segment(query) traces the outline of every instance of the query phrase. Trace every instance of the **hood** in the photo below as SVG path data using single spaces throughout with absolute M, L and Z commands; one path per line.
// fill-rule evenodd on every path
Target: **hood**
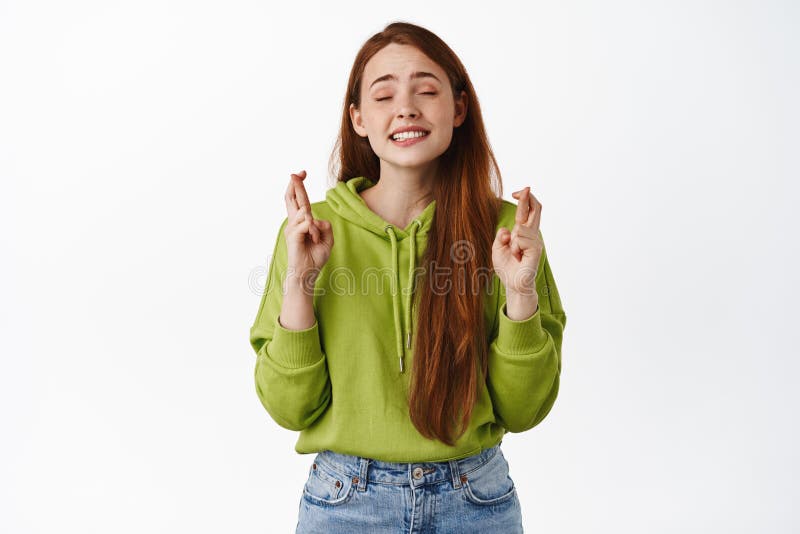
M 414 282 L 414 273 L 416 268 L 418 239 L 422 241 L 424 246 L 427 242 L 427 234 L 432 226 L 436 201 L 432 200 L 420 214 L 412 220 L 406 228 L 400 228 L 385 221 L 370 209 L 358 193 L 363 190 L 376 184 L 364 176 L 338 182 L 336 186 L 328 190 L 326 197 L 327 203 L 335 213 L 344 219 L 379 236 L 387 242 L 386 254 L 390 254 L 392 275 L 396 291 L 392 291 L 396 353 L 400 372 L 404 373 L 404 355 L 403 340 L 406 348 L 410 350 L 412 334 L 412 308 L 414 292 L 410 291 L 408 297 L 404 299 L 402 288 L 411 286 Z M 399 264 L 400 247 L 408 247 L 410 261 L 403 275 L 406 279 L 405 283 L 401 285 L 401 270 Z M 405 316 L 406 331 L 404 336 L 401 313 Z

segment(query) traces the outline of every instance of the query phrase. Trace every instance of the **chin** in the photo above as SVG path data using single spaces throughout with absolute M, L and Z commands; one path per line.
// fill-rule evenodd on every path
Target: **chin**
M 420 150 L 414 151 L 413 147 L 393 147 L 382 154 L 376 152 L 380 159 L 398 166 L 411 167 L 425 165 L 435 160 L 447 150 L 447 146 L 432 149 L 429 145 L 424 151 Z M 402 150 L 407 150 L 408 152 L 404 154 Z
M 397 167 L 415 168 L 420 167 L 424 167 L 435 161 L 438 156 L 429 157 L 427 156 L 417 156 L 419 157 L 399 158 L 380 158 L 389 163 Z

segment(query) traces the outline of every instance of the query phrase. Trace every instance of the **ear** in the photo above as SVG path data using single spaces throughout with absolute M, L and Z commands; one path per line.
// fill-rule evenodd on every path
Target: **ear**
M 359 136 L 363 137 L 367 137 L 367 133 L 365 128 L 363 127 L 361 113 L 359 109 L 355 105 L 351 103 L 349 107 L 349 113 L 352 125 L 355 131 Z
M 455 100 L 455 108 L 454 123 L 454 127 L 460 126 L 465 121 L 467 114 L 468 101 L 467 97 L 466 92 L 462 90 L 459 98 Z

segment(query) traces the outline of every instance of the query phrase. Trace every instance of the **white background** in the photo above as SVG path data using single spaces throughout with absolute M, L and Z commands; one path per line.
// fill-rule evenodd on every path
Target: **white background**
M 265 268 L 285 210 L 283 195 L 290 172 L 307 169 L 311 201 L 323 201 L 347 77 L 359 45 L 393 19 L 415 22 L 435 31 L 459 54 L 473 80 L 504 179 L 504 197 L 528 184 L 544 206 L 541 227 L 567 316 L 560 397 L 546 421 L 526 433 L 506 435 L 503 445 L 522 504 L 526 531 L 551 533 L 798 532 L 798 468 L 798 219 L 794 212 L 798 194 L 800 8 L 796 2 L 736 1 L 371 2 L 284 3 L 161 0 L 45 2 L 0 0 L 0 355 L 0 531 L 11 533 L 255 533 L 292 533 L 311 456 L 294 453 L 297 434 L 274 424 L 256 398 L 248 333 L 258 307 Z

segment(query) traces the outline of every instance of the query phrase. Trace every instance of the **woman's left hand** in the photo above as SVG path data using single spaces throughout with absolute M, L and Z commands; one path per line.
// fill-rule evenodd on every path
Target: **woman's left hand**
M 513 198 L 520 200 L 517 206 L 514 228 L 510 231 L 503 227 L 498 230 L 492 248 L 492 258 L 494 270 L 504 285 L 508 297 L 532 299 L 538 302 L 538 295 L 536 291 L 535 280 L 543 248 L 543 243 L 539 234 L 539 226 L 542 205 L 530 191 L 530 186 L 512 194 Z

